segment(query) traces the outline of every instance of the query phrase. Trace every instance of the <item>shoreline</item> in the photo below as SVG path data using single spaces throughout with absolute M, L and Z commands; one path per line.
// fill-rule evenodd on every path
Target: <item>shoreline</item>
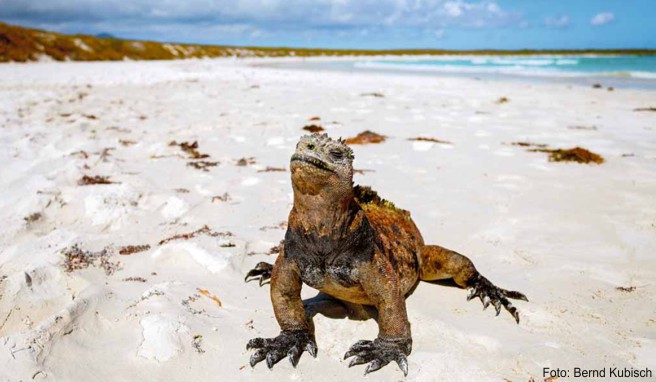
M 420 62 L 426 60 L 469 59 L 473 56 L 452 55 L 438 56 L 388 56 L 360 57 L 355 56 L 345 57 L 316 57 L 295 59 L 281 59 L 267 60 L 262 64 L 251 64 L 255 66 L 265 66 L 286 69 L 315 70 L 351 72 L 375 72 L 393 75 L 413 75 L 431 77 L 442 77 L 465 78 L 473 80 L 498 81 L 516 81 L 526 83 L 551 83 L 578 86 L 592 86 L 600 83 L 603 87 L 640 89 L 652 91 L 656 90 L 656 78 L 625 77 L 610 75 L 597 75 L 581 72 L 566 72 L 546 74 L 523 73 L 519 72 L 514 74 L 484 70 L 489 68 L 464 67 L 459 70 L 443 70 L 439 67 L 416 67 L 400 65 L 393 67 L 375 66 L 367 67 L 358 63 L 394 61 Z M 508 58 L 550 58 L 571 57 L 566 55 L 501 56 L 483 55 L 476 57 L 491 59 L 499 57 Z M 570 56 L 573 57 L 598 57 L 594 55 L 588 56 Z

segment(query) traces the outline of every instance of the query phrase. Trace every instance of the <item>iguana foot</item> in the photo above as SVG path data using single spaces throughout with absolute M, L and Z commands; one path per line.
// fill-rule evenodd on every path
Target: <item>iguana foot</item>
M 317 346 L 313 336 L 306 331 L 300 330 L 298 331 L 282 331 L 281 334 L 274 338 L 255 338 L 250 340 L 245 348 L 250 349 L 257 349 L 252 355 L 250 359 L 250 365 L 253 367 L 262 360 L 266 359 L 267 366 L 270 369 L 283 358 L 287 356 L 294 368 L 297 364 L 303 351 L 308 351 L 309 354 L 316 358 L 317 352 Z
M 270 281 L 271 275 L 273 269 L 273 265 L 265 262 L 260 262 L 251 270 L 247 274 L 245 278 L 245 283 L 254 280 L 259 280 L 259 285 L 262 286 Z
M 395 361 L 406 377 L 408 373 L 408 364 L 406 356 L 411 350 L 411 344 L 410 340 L 387 340 L 378 338 L 373 341 L 362 340 L 355 343 L 344 356 L 345 360 L 350 357 L 354 357 L 350 362 L 349 367 L 366 363 L 369 363 L 365 371 L 365 375 L 378 370 L 392 361 Z
M 491 304 L 495 307 L 497 317 L 499 314 L 502 306 L 513 316 L 519 325 L 519 312 L 508 299 L 515 299 L 528 301 L 527 297 L 522 293 L 515 291 L 510 291 L 497 287 L 484 277 L 480 273 L 472 283 L 471 290 L 467 298 L 468 301 L 476 297 L 480 299 L 483 304 L 484 310 Z

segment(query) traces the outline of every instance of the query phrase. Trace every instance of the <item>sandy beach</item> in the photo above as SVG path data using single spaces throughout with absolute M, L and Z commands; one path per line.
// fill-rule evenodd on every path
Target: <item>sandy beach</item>
M 292 203 L 288 161 L 305 125 L 319 125 L 332 137 L 352 137 L 367 129 L 388 137 L 381 144 L 355 145 L 355 183 L 369 185 L 398 206 L 409 210 L 427 242 L 451 248 L 470 257 L 482 274 L 501 287 L 525 292 L 531 302 L 517 302 L 521 317 L 519 326 L 505 311 L 497 318 L 477 301 L 466 302 L 466 290 L 422 283 L 407 302 L 414 342 L 406 381 L 543 381 L 543 368 L 656 368 L 656 113 L 634 109 L 656 107 L 655 91 L 555 84 L 366 72 L 342 72 L 268 67 L 255 60 L 220 59 L 158 62 L 0 64 L 0 350 L 0 381 L 342 381 L 362 378 L 363 367 L 348 368 L 342 356 L 355 341 L 376 337 L 377 323 L 316 318 L 317 359 L 304 354 L 296 370 L 285 360 L 269 371 L 263 363 L 251 369 L 245 345 L 251 337 L 274 337 L 279 331 L 269 299 L 269 287 L 243 281 L 245 273 L 260 261 L 274 261 Z M 545 152 L 531 152 L 516 142 L 546 145 L 554 150 L 581 146 L 605 158 L 603 165 L 553 162 Z M 364 378 L 373 381 L 399 381 L 405 378 L 394 364 Z M 410 141 L 416 137 L 433 138 L 444 142 Z M 317 292 L 305 286 L 303 296 L 312 297 Z

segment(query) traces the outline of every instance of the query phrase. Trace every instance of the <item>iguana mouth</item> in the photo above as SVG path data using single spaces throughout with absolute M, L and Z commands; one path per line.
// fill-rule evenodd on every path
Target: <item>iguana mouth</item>
M 331 166 L 321 160 L 317 158 L 300 154 L 293 154 L 291 161 L 292 162 L 296 161 L 303 162 L 313 165 L 313 166 L 323 170 L 335 173 Z

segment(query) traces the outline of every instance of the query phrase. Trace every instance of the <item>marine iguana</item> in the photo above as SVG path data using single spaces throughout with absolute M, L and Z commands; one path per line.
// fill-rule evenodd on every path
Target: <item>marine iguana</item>
M 248 342 L 247 349 L 256 349 L 249 360 L 252 367 L 264 359 L 270 369 L 286 355 L 295 368 L 304 350 L 316 357 L 317 352 L 312 317 L 319 312 L 327 316 L 356 319 L 376 319 L 379 326 L 377 339 L 357 341 L 345 355 L 345 359 L 353 357 L 348 367 L 368 363 L 365 374 L 378 370 L 392 361 L 396 362 L 406 376 L 408 372 L 407 358 L 412 348 L 411 330 L 406 311 L 405 300 L 414 290 L 419 282 L 451 279 L 459 286 L 470 290 L 467 300 L 479 297 L 486 309 L 492 303 L 498 316 L 502 306 L 519 322 L 519 313 L 508 299 L 528 300 L 522 293 L 498 288 L 480 274 L 467 257 L 436 245 L 426 245 L 409 212 L 398 208 L 368 187 L 353 186 L 353 151 L 341 140 L 333 140 L 325 134 L 302 136 L 291 159 L 290 169 L 294 196 L 286 233 L 275 266 L 262 261 L 246 275 L 246 281 L 259 280 L 261 285 L 270 280 L 270 293 L 275 315 L 282 331 L 276 338 L 254 338 Z M 320 290 L 316 297 L 302 302 L 300 293 L 303 283 Z

